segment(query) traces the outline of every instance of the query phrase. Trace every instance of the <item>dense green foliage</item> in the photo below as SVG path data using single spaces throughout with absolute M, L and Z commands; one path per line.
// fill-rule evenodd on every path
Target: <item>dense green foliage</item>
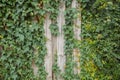
M 120 0 L 82 0 L 81 5 L 82 3 L 82 39 L 81 60 L 81 79 L 84 80 L 119 80 L 120 78 L 120 40 Z
M 49 28 L 50 28 L 51 32 L 52 35 L 55 36 L 59 35 L 57 23 L 57 17 L 59 12 L 59 8 L 60 0 L 34 0 L 36 1 L 28 0 L 29 1 L 21 0 L 1 0 L 0 3 L 0 79 L 3 80 L 21 80 L 19 79 L 28 80 L 46 80 L 46 74 L 47 76 L 44 66 L 44 57 L 46 53 L 46 50 L 45 43 L 47 39 L 44 35 L 44 30 L 43 26 L 46 15 L 50 14 L 50 18 L 52 22 Z M 73 56 L 72 55 L 72 51 L 74 47 L 73 28 L 73 19 L 75 19 L 76 11 L 76 9 L 72 9 L 71 6 L 72 0 L 66 0 L 65 3 L 66 7 L 65 16 L 66 23 L 63 28 L 64 32 L 65 44 L 65 53 L 67 57 L 66 68 L 65 74 L 61 75 L 65 80 L 67 79 L 71 79 L 69 80 L 76 78 L 73 72 L 73 65 L 74 65 L 72 60 Z M 35 77 L 33 73 L 32 66 L 33 63 L 35 63 L 38 67 L 39 68 L 37 77 Z M 53 71 L 57 77 L 57 74 L 60 75 L 60 71 L 55 61 L 55 63 L 53 66 Z M 38 55 L 34 55 L 35 52 Z M 59 74 L 58 72 L 59 70 Z
M 74 41 L 74 36 L 73 25 L 73 21 L 74 17 L 73 19 L 74 14 L 73 13 L 74 9 L 71 8 L 71 6 L 72 0 L 67 0 L 65 4 L 66 5 L 65 20 L 66 22 L 64 26 L 63 27 L 64 34 L 65 44 L 64 48 L 66 57 L 66 63 L 65 67 L 66 65 L 65 70 L 64 79 L 67 80 L 71 80 L 75 78 L 74 72 L 73 69 L 74 65 L 73 61 L 73 57 L 72 53 L 73 55 Z
M 45 10 L 42 9 L 43 3 L 43 1 L 35 0 L 34 1 L 30 0 L 1 0 L 0 3 L 0 46 L 2 53 L 0 53 L 0 80 L 31 80 L 35 79 L 36 80 L 33 76 L 33 71 L 31 66 L 33 62 L 39 67 L 39 71 L 38 72 L 39 76 L 39 80 L 45 80 L 46 76 L 46 73 L 44 67 L 44 57 L 46 53 L 46 49 L 45 44 L 46 39 L 44 35 L 43 23 L 44 19 Z M 34 55 L 35 52 L 39 54 L 34 56 Z
M 51 21 L 50 29 L 53 36 L 57 36 L 59 34 L 57 22 L 57 18 L 59 11 L 60 0 L 48 0 L 49 2 L 50 3 L 46 5 L 49 7 L 46 7 L 50 13 L 50 17 Z
M 74 25 L 73 20 L 77 18 L 78 10 L 74 8 L 71 8 L 72 0 L 64 0 L 66 9 L 64 13 L 65 19 L 65 24 L 63 27 L 65 43 L 64 48 L 66 59 L 65 71 L 62 75 L 57 64 L 57 57 L 55 58 L 55 62 L 53 66 L 53 70 L 56 80 L 58 76 L 65 78 L 63 79 L 66 80 L 119 80 L 120 78 L 120 42 L 120 0 L 76 0 L 81 3 L 82 25 L 82 32 L 81 36 L 83 41 L 79 42 L 74 39 L 74 30 L 73 32 Z M 47 38 L 44 35 L 44 30 L 43 26 L 46 15 L 50 14 L 51 23 L 50 27 L 51 33 L 54 37 L 58 36 L 59 34 L 57 22 L 57 18 L 59 11 L 59 7 L 62 0 L 6 0 L 1 0 L 0 3 L 0 80 L 46 80 L 46 76 L 47 74 L 45 70 L 44 63 L 44 58 L 47 52 L 46 46 L 45 46 Z M 74 74 L 74 70 L 73 69 L 75 64 L 73 60 L 73 49 L 79 47 L 80 49 L 80 53 L 81 73 L 79 74 Z M 39 68 L 38 72 L 38 76 L 34 76 L 31 64 L 35 63 L 38 67 Z M 38 55 L 34 55 L 35 52 Z

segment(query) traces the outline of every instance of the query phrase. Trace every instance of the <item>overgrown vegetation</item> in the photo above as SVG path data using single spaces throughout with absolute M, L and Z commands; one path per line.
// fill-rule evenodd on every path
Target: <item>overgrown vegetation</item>
M 65 24 L 63 27 L 65 43 L 64 48 L 66 59 L 65 71 L 62 75 L 57 64 L 57 57 L 55 58 L 55 62 L 53 66 L 53 70 L 56 80 L 59 75 L 65 79 L 63 80 L 119 80 L 120 78 L 120 23 L 120 0 L 76 0 L 81 4 L 82 24 L 82 30 L 81 28 L 82 33 L 81 35 L 82 39 L 81 42 L 77 42 L 74 38 L 73 25 L 73 20 L 77 18 L 76 15 L 78 12 L 78 10 L 74 8 L 71 8 L 72 0 L 62 0 L 65 1 L 65 5 L 66 9 L 64 13 L 65 19 Z M 60 0 L 1 0 L 0 3 L 0 80 L 46 80 L 46 76 L 47 74 L 45 70 L 44 63 L 44 58 L 47 52 L 46 45 L 45 47 L 46 41 L 46 39 L 44 35 L 44 30 L 43 26 L 45 17 L 46 14 L 50 14 L 50 18 L 52 22 L 49 28 L 51 32 L 52 35 L 58 37 L 59 33 L 57 22 L 57 17 L 59 12 Z M 80 56 L 80 65 L 81 70 L 80 74 L 75 75 L 73 70 L 75 63 L 74 65 L 73 58 L 73 49 L 77 47 L 78 48 L 79 47 L 81 55 Z M 38 72 L 38 76 L 36 77 L 34 76 L 33 71 L 31 66 L 33 62 L 37 65 L 39 69 Z M 35 56 L 34 53 L 39 53 Z
M 82 3 L 82 40 L 81 59 L 81 80 L 119 80 L 120 78 L 120 49 L 120 22 L 120 0 L 82 0 L 81 5 Z
M 27 0 L 28 1 L 22 0 L 1 0 L 0 3 L 0 43 L 0 47 L 2 52 L 0 54 L 0 80 L 34 80 L 45 80 L 46 78 L 46 73 L 44 67 L 44 57 L 46 53 L 45 41 L 46 41 L 44 34 L 44 30 L 43 28 L 45 9 L 44 11 L 43 6 L 44 2 L 41 0 L 33 0 L 35 1 Z M 33 71 L 31 65 L 32 65 L 32 61 L 33 62 L 37 65 L 39 69 L 38 73 L 39 77 L 35 78 L 33 74 Z M 32 54 L 36 52 L 39 54 L 35 56 Z

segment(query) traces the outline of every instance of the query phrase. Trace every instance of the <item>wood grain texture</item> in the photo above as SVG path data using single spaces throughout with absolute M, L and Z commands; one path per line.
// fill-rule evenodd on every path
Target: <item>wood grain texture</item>
M 65 9 L 65 4 L 63 0 L 60 4 L 59 9 L 58 19 L 57 19 L 59 30 L 59 36 L 57 38 L 57 57 L 58 55 L 57 63 L 59 67 L 59 68 L 61 71 L 61 73 L 63 73 L 65 68 L 64 69 L 65 64 L 65 60 L 66 58 L 64 52 L 64 36 L 62 28 L 65 23 L 64 13 Z M 59 75 L 58 80 L 63 80 Z
M 52 80 L 52 37 L 49 27 L 51 23 L 51 19 L 50 21 L 49 16 L 51 14 L 47 13 L 49 14 L 46 14 L 44 25 L 45 35 L 47 39 L 46 44 L 47 51 L 47 55 L 45 57 L 45 68 L 48 75 L 47 76 L 46 80 Z

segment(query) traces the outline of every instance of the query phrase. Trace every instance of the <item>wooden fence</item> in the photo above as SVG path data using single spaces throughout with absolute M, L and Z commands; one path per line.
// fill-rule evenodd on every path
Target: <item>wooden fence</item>
M 47 79 L 48 80 L 54 80 L 54 74 L 52 70 L 52 66 L 54 63 L 54 57 L 55 59 L 54 55 L 57 54 L 57 66 L 58 64 L 60 71 L 61 69 L 61 73 L 64 73 L 65 68 L 64 68 L 66 60 L 66 57 L 64 51 L 64 37 L 62 28 L 65 23 L 65 19 L 64 14 L 66 7 L 65 9 L 65 5 L 64 1 L 65 0 L 61 1 L 59 8 L 59 13 L 57 19 L 57 24 L 59 28 L 59 33 L 61 33 L 57 36 L 56 37 L 52 35 L 51 34 L 49 27 L 51 23 L 51 21 L 49 17 L 50 16 L 49 12 L 47 15 L 46 13 L 46 18 L 44 22 L 44 25 L 45 35 L 47 38 L 46 44 L 47 50 L 47 55 L 45 57 L 45 63 L 44 63 L 47 74 L 48 72 Z M 74 38 L 78 40 L 82 39 L 80 38 L 81 28 L 80 30 L 81 22 L 81 15 L 79 12 L 78 17 L 78 18 L 74 20 Z M 77 66 L 74 67 L 74 73 L 76 74 L 80 73 L 80 61 L 79 63 L 80 59 L 75 55 L 79 54 L 80 54 L 80 53 L 79 49 L 75 49 L 73 50 L 73 54 L 74 58 L 73 61 L 77 61 L 76 64 L 77 62 Z M 78 4 L 76 0 L 73 0 L 72 3 L 71 8 L 76 8 L 80 10 L 80 4 Z M 34 71 L 34 74 L 37 75 L 38 68 L 35 64 L 34 62 L 32 66 L 32 67 Z M 57 79 L 62 80 L 64 80 L 60 77 Z M 35 53 L 36 56 L 37 52 L 37 50 Z

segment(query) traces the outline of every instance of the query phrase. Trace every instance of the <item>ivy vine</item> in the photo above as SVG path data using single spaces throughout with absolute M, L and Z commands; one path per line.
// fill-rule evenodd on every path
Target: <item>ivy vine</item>
M 77 10 L 77 9 L 71 7 L 72 3 L 72 0 L 66 0 L 65 3 L 66 8 L 65 13 L 64 17 L 65 15 L 65 25 L 63 26 L 64 36 L 65 42 L 64 49 L 66 57 L 65 74 L 64 72 L 63 77 L 65 80 L 74 80 L 81 79 L 78 77 L 78 73 L 76 76 L 74 73 L 74 69 L 73 71 L 75 63 L 73 61 L 73 57 L 74 59 L 73 54 L 73 50 L 76 46 L 75 47 L 75 42 L 76 40 L 74 38 L 74 33 L 73 29 L 74 19 L 78 18 L 76 17 L 75 17 L 78 11 Z
M 120 22 L 119 24 L 120 19 L 119 15 L 120 7 L 120 1 L 118 0 L 83 0 L 81 1 L 82 7 L 82 34 L 81 53 L 81 79 L 84 80 L 119 80 L 120 76 L 119 72 L 120 70 L 120 57 L 119 53 L 120 43 L 120 38 L 119 34 L 120 32 L 119 27 L 120 29 Z
M 51 21 L 51 24 L 49 28 L 50 28 L 51 32 L 52 35 L 55 36 L 59 35 L 59 31 L 57 23 L 57 19 L 59 11 L 59 8 L 60 0 L 48 0 L 46 6 L 45 5 L 45 9 L 49 14 L 50 12 L 50 16 L 49 17 Z
M 45 11 L 42 8 L 41 2 L 42 3 L 44 2 L 42 1 L 37 0 L 35 1 L 30 1 L 32 0 L 27 1 L 23 0 L 1 0 L 0 3 L 0 52 L 1 50 L 0 57 L 0 79 L 3 80 L 22 80 L 20 79 L 27 80 L 35 80 L 37 79 L 46 80 L 46 73 L 44 67 L 44 57 L 46 53 L 45 41 L 46 41 L 45 39 L 43 26 L 44 16 Z M 39 77 L 35 77 L 33 73 L 32 67 L 32 61 L 35 60 L 35 64 L 37 65 L 39 69 L 38 73 Z M 36 58 L 34 55 L 34 53 L 37 49 L 38 54 Z

